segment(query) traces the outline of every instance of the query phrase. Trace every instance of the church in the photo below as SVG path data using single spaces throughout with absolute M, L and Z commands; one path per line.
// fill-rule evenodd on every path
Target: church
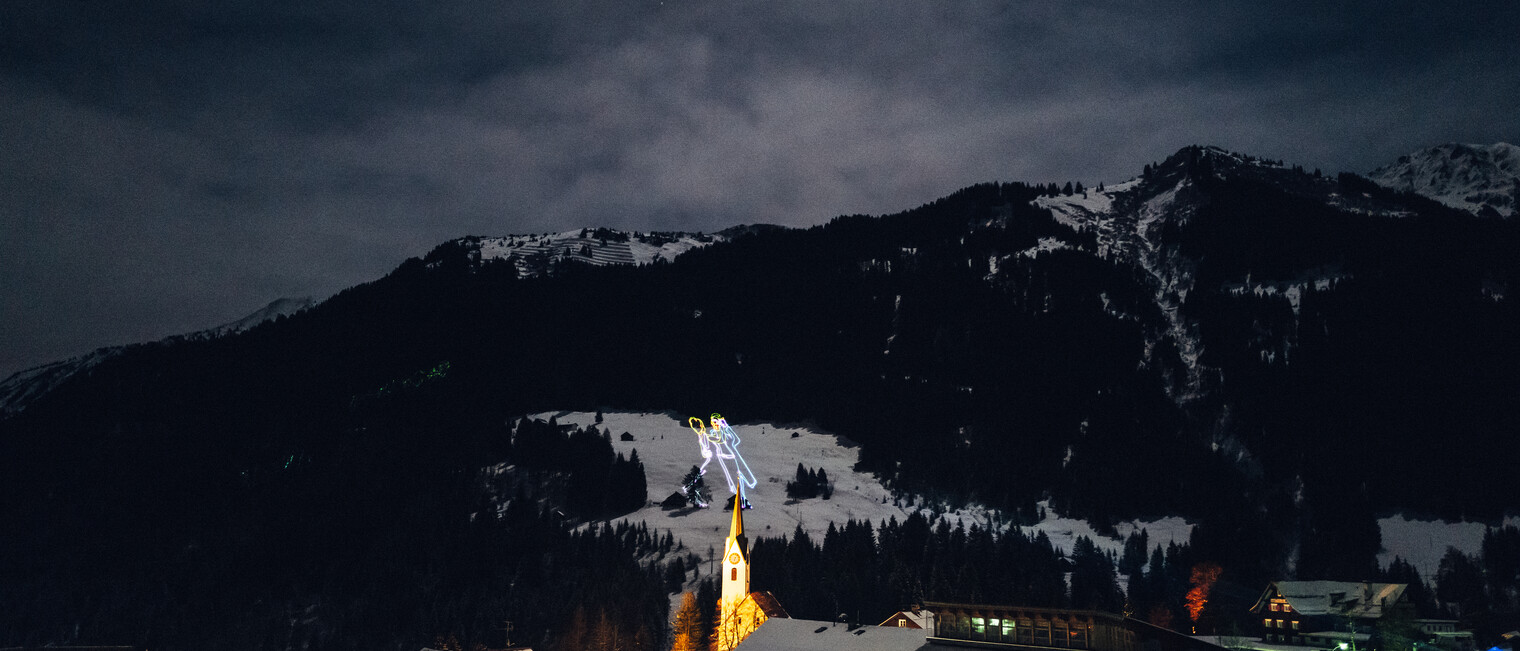
M 925 631 L 918 629 L 860 626 L 850 627 L 833 622 L 791 619 L 776 599 L 768 592 L 751 592 L 750 587 L 750 564 L 749 543 L 744 531 L 741 487 L 732 515 L 729 535 L 724 540 L 721 595 L 713 651 L 800 651 L 808 649 L 826 649 L 830 651 L 852 651 L 856 649 L 876 651 L 914 651 L 927 648 Z
M 774 618 L 788 618 L 787 613 L 769 592 L 750 592 L 749 544 L 744 532 L 742 512 L 742 486 L 735 500 L 729 533 L 724 543 L 721 593 L 714 651 L 728 651 L 735 648 L 768 620 Z
M 729 533 L 724 542 L 719 611 L 712 651 L 948 651 L 953 647 L 1046 651 L 1066 649 L 1081 651 L 1225 651 L 1220 646 L 1120 614 L 1084 610 L 931 602 L 925 603 L 920 625 L 847 626 L 836 622 L 792 619 L 769 592 L 751 592 L 749 542 L 744 533 L 742 487 L 735 500 Z

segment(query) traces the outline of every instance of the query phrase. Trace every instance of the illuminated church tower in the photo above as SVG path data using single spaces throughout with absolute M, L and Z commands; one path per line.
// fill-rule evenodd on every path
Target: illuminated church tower
M 721 597 L 726 620 L 730 612 L 749 596 L 749 576 L 748 543 L 743 529 L 742 508 L 743 499 L 741 486 L 739 492 L 735 494 L 731 530 L 725 542 Z
M 742 509 L 743 502 L 742 485 L 734 497 L 734 506 L 730 532 L 725 541 L 721 579 L 722 584 L 718 618 L 714 633 L 714 651 L 730 651 L 755 630 L 770 616 L 750 592 L 748 542 L 743 530 Z M 775 601 L 766 593 L 767 603 Z

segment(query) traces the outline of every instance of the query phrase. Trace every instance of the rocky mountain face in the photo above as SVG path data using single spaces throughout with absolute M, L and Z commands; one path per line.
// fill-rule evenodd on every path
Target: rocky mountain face
M 1420 194 L 1452 207 L 1468 211 L 1481 216 L 1509 218 L 1514 216 L 1520 201 L 1520 147 L 1507 143 L 1480 145 L 1449 143 L 1421 150 L 1399 158 L 1395 163 L 1373 170 L 1368 177 L 1386 187 Z
M 1177 513 L 1195 520 L 1194 550 L 1223 564 L 1245 584 L 1277 577 L 1292 557 L 1305 576 L 1364 575 L 1377 550 L 1375 513 L 1396 508 L 1450 517 L 1492 517 L 1520 502 L 1514 483 L 1490 479 L 1520 460 L 1504 433 L 1520 429 L 1511 394 L 1520 383 L 1520 315 L 1510 293 L 1520 280 L 1520 222 L 1484 218 L 1353 174 L 1328 176 L 1210 147 L 1187 147 L 1121 185 L 1093 188 L 983 183 L 893 216 L 844 216 L 810 229 L 746 228 L 706 238 L 588 230 L 552 237 L 463 238 L 301 312 L 228 336 L 136 345 L 62 378 L 0 421 L 1 516 L 23 535 L 1 565 L 0 607 L 10 612 L 72 612 L 69 595 L 29 596 L 43 586 L 90 580 L 107 549 L 131 571 L 170 561 L 185 574 L 257 571 L 238 599 L 340 608 L 311 594 L 365 594 L 365 568 L 384 562 L 398 584 L 461 572 L 432 551 L 475 535 L 466 525 L 478 469 L 514 461 L 510 418 L 553 409 L 721 412 L 732 419 L 812 423 L 861 443 L 861 471 L 875 472 L 900 491 L 942 502 L 988 504 L 1013 521 L 1034 516 L 1040 502 L 1103 525 L 1123 518 Z M 105 602 L 164 605 L 132 588 Z M 137 543 L 104 545 L 97 532 L 117 531 Z M 365 532 L 365 548 L 349 547 L 341 528 Z M 156 616 L 123 606 L 105 621 Z M 391 621 L 371 605 L 365 621 Z M 544 497 L 526 493 L 513 500 L 538 505 Z

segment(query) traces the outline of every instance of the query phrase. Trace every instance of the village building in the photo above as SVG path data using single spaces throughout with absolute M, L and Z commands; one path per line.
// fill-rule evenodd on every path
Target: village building
M 1269 585 L 1249 611 L 1261 621 L 1260 644 L 1244 644 L 1251 648 L 1279 651 L 1316 650 L 1348 650 L 1369 651 L 1379 645 L 1378 628 L 1399 624 L 1423 644 L 1451 651 L 1471 651 L 1474 647 L 1472 631 L 1458 630 L 1456 620 L 1416 618 L 1415 607 L 1406 596 L 1407 584 L 1333 581 L 1278 581 Z
M 1192 637 L 1123 615 L 1094 610 L 925 602 L 924 607 L 934 613 L 928 643 L 938 646 L 960 646 L 981 648 L 1038 650 L 1067 649 L 1094 651 L 1221 651 L 1221 647 L 1207 640 Z
M 1261 640 L 1265 642 L 1325 649 L 1335 648 L 1342 644 L 1365 647 L 1370 643 L 1372 631 L 1379 621 L 1389 617 L 1415 619 L 1414 607 L 1404 596 L 1408 584 L 1325 581 L 1280 581 L 1270 584 L 1250 610 L 1262 621 Z

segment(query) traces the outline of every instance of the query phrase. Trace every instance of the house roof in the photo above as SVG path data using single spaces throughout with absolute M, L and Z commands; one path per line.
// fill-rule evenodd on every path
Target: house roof
M 894 620 L 900 615 L 919 627 L 925 629 L 929 628 L 928 620 L 930 616 L 930 611 L 922 609 L 917 610 L 919 611 L 905 610 L 893 614 L 881 623 L 880 626 L 885 626 Z
M 736 647 L 736 651 L 929 651 L 940 648 L 928 645 L 926 630 L 890 627 L 861 626 L 851 629 L 844 624 L 815 620 L 783 619 L 769 619 Z
M 1403 596 L 1408 584 L 1328 581 L 1279 581 L 1271 584 L 1252 608 L 1252 612 L 1261 612 L 1274 594 L 1283 598 L 1298 612 L 1306 616 L 1320 616 L 1324 615 L 1370 619 L 1380 619 L 1388 608 L 1399 602 Z

